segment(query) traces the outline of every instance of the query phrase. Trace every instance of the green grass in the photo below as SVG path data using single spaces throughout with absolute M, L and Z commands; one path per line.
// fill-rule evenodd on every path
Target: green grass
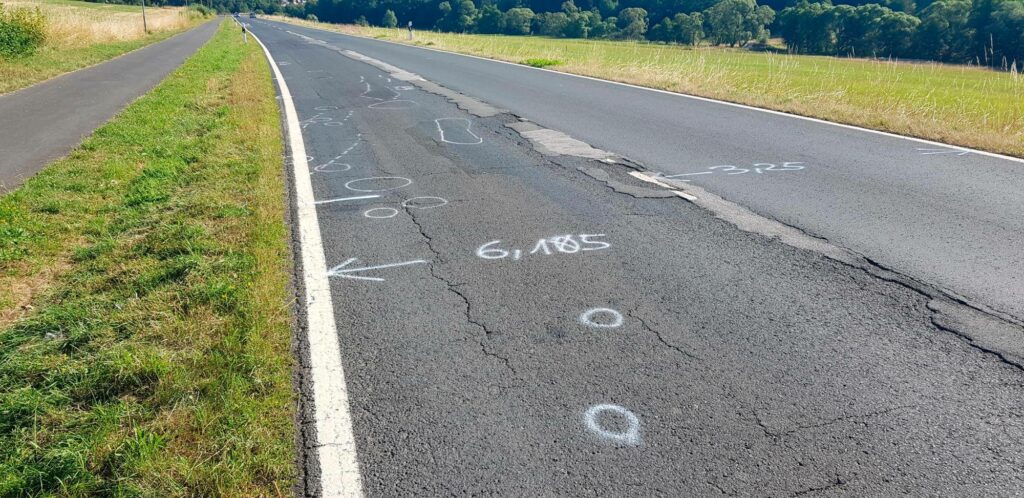
M 291 380 L 289 276 L 291 272 L 284 213 L 284 186 L 278 112 L 269 71 L 257 44 L 244 45 L 231 23 L 225 23 L 214 39 L 160 85 L 99 130 L 68 157 L 53 164 L 0 201 L 0 314 L 0 496 L 215 496 L 273 496 L 289 490 L 295 478 L 294 399 Z
M 553 59 L 539 58 L 531 58 L 523 61 L 522 60 L 522 64 L 527 65 L 532 67 L 541 68 L 562 64 L 562 61 L 557 60 Z
M 412 43 L 517 63 L 532 60 L 561 60 L 555 70 L 730 101 L 1024 157 L 1024 76 L 974 67 L 924 63 L 909 63 L 815 56 L 792 55 L 736 49 L 705 47 L 696 48 L 636 42 L 439 33 L 419 31 Z M 319 27 L 409 44 L 401 30 L 315 23 Z M 304 21 L 285 19 L 289 22 L 312 25 Z

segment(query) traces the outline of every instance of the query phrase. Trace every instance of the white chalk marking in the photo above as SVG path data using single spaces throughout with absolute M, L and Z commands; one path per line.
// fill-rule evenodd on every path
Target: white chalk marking
M 661 175 L 662 177 L 667 178 L 675 178 L 685 176 L 700 175 L 709 174 L 713 174 L 713 171 L 706 171 L 704 172 L 700 172 L 680 174 L 668 175 Z
M 319 463 L 319 489 L 322 497 L 361 497 L 363 492 L 348 400 L 347 391 L 324 256 L 324 252 L 303 139 L 295 106 L 284 78 L 267 47 L 253 34 L 265 54 L 279 88 L 284 109 L 289 147 L 293 156 L 293 170 L 300 252 L 303 275 L 310 361 L 310 381 L 312 385 L 313 411 L 316 433 L 311 447 Z
M 436 125 L 439 132 L 441 141 L 452 144 L 461 145 L 475 145 L 483 142 L 482 138 L 474 134 L 471 130 L 471 121 L 466 118 L 440 118 L 435 120 Z M 446 139 L 444 130 L 441 121 L 455 121 L 464 122 L 466 127 L 465 131 L 475 139 L 475 141 L 469 142 L 459 142 Z
M 448 203 L 446 199 L 438 197 L 422 196 L 410 198 L 402 202 L 401 206 L 404 208 L 417 209 L 429 209 L 442 206 Z M 429 202 L 414 202 L 417 201 L 421 201 L 425 200 Z
M 610 243 L 592 239 L 605 236 L 605 234 L 579 234 L 579 241 L 575 240 L 576 235 L 568 234 L 549 237 L 538 240 L 534 246 L 527 254 L 531 255 L 535 254 L 550 255 L 557 253 L 573 254 L 583 251 L 593 251 L 606 249 L 611 247 Z M 501 239 L 490 241 L 478 247 L 476 251 L 477 256 L 484 259 L 502 259 L 509 256 L 511 252 L 494 246 L 501 243 Z M 522 252 L 518 249 L 512 249 L 511 254 L 516 255 L 512 258 L 518 260 Z M 554 252 L 549 247 L 549 243 L 554 247 Z
M 379 207 L 370 209 L 364 212 L 363 215 L 368 218 L 379 219 L 385 219 L 394 217 L 398 214 L 398 210 L 394 208 L 386 207 Z M 380 212 L 384 214 L 374 214 Z
M 366 178 L 363 178 L 347 181 L 344 186 L 350 190 L 360 192 L 379 192 L 392 190 L 405 187 L 411 184 L 412 180 L 402 177 L 370 177 Z M 378 180 L 397 180 L 404 181 L 404 183 L 400 185 L 383 188 L 379 188 L 361 189 L 352 187 L 351 185 L 360 182 L 380 181 Z
M 584 420 L 586 427 L 600 437 L 610 440 L 617 444 L 633 446 L 640 444 L 640 422 L 637 416 L 622 406 L 611 404 L 599 404 L 587 409 L 584 415 Z M 609 412 L 626 419 L 628 426 L 626 430 L 622 432 L 616 432 L 607 430 L 602 427 L 599 418 L 604 412 Z
M 332 162 L 331 162 L 314 167 L 314 170 L 318 172 L 342 172 L 347 171 L 351 169 L 351 165 L 346 163 L 334 163 L 332 159 Z
M 319 106 L 314 108 L 314 110 L 321 111 L 338 110 L 339 108 L 338 106 L 328 105 L 326 106 Z
M 315 204 L 319 205 L 324 204 L 339 202 L 357 200 L 370 199 L 379 198 L 381 195 L 365 195 L 363 196 L 358 196 L 338 198 L 323 200 L 315 201 Z
M 348 268 L 349 265 L 359 260 L 356 258 L 351 258 L 329 270 L 325 273 L 329 277 L 336 277 L 375 281 L 384 281 L 384 278 L 351 275 L 351 273 L 377 269 L 382 269 L 417 264 L 427 264 L 426 260 L 415 260 L 398 263 L 387 264 L 358 268 Z
M 582 324 L 593 327 L 600 328 L 616 328 L 621 326 L 624 321 L 622 314 L 615 310 L 608 308 L 593 308 L 580 315 L 579 320 Z M 611 321 L 595 319 L 599 315 L 610 315 Z

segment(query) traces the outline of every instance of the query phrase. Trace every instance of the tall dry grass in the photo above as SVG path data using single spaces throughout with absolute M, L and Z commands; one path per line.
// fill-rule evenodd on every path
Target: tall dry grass
M 139 39 L 145 37 L 140 8 L 106 8 L 101 3 L 95 6 L 76 2 L 59 3 L 34 0 L 7 0 L 4 4 L 14 8 L 24 7 L 39 8 L 48 20 L 46 45 L 57 48 L 83 47 L 99 43 L 119 42 Z M 147 27 L 151 32 L 174 31 L 186 28 L 190 22 L 189 14 L 182 8 L 146 8 Z

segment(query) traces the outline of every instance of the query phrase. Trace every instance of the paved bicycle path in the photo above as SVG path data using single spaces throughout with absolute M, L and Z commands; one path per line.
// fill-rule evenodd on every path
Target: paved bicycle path
M 51 162 L 67 154 L 87 136 L 137 98 L 150 90 L 211 38 L 220 23 L 211 21 L 184 33 L 97 65 L 57 77 L 47 81 L 0 97 L 0 192 L 15 188 Z

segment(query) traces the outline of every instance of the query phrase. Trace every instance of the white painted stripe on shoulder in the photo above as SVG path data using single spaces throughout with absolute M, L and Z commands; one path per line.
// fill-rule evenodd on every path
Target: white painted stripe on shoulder
M 320 497 L 362 497 L 363 493 L 345 380 L 322 241 L 303 139 L 296 110 L 286 82 L 269 50 L 254 34 L 249 34 L 260 44 L 278 83 L 285 114 L 287 132 L 292 158 L 300 242 L 299 247 L 303 269 L 310 363 L 316 433 L 315 447 L 320 470 Z
M 677 92 L 647 87 L 544 68 L 539 68 L 516 63 L 483 57 L 379 39 L 374 39 L 332 31 L 295 25 L 304 28 L 334 34 L 417 49 L 470 58 L 514 66 L 521 69 L 542 71 L 564 76 L 584 79 L 609 84 L 685 98 L 760 112 L 863 132 L 878 135 L 948 148 L 1024 164 L 1024 158 L 1020 158 L 966 147 L 943 143 L 921 138 L 908 136 L 810 117 L 774 110 L 756 107 L 743 104 Z

